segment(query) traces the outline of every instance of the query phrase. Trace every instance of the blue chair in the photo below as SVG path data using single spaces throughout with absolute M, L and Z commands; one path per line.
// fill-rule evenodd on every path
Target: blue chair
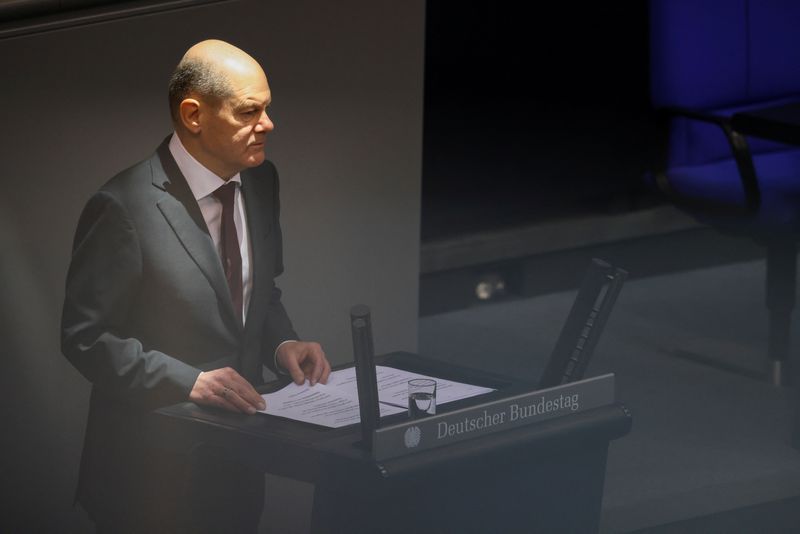
M 660 170 L 648 177 L 651 185 L 700 221 L 722 231 L 750 237 L 766 247 L 767 266 L 766 300 L 770 321 L 768 350 L 774 384 L 789 383 L 788 362 L 791 314 L 795 303 L 797 242 L 800 231 L 800 147 L 745 137 L 730 126 L 733 113 L 800 100 L 800 2 L 789 0 L 651 0 L 650 7 L 651 99 L 669 122 L 667 148 Z

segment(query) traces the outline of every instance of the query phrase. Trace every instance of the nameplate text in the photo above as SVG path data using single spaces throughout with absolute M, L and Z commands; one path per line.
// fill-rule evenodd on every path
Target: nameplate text
M 464 440 L 585 411 L 614 403 L 614 374 L 607 374 L 542 390 L 529 392 L 468 407 L 438 415 L 413 420 L 375 430 L 373 442 L 373 456 L 379 461 L 458 442 Z

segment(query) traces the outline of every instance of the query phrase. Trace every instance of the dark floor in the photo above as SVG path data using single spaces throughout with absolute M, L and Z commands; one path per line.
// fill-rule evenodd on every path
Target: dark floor
M 453 362 L 521 377 L 536 378 L 544 366 L 576 293 L 563 282 L 572 275 L 576 286 L 589 256 L 611 251 L 613 261 L 633 274 L 623 289 L 590 366 L 587 375 L 614 372 L 617 377 L 617 396 L 634 414 L 633 432 L 610 446 L 601 532 L 787 532 L 800 530 L 800 511 L 793 504 L 800 495 L 800 453 L 789 445 L 793 405 L 791 391 L 696 361 L 703 358 L 760 374 L 766 369 L 766 316 L 763 293 L 765 268 L 759 249 L 744 241 L 727 238 L 706 230 L 697 230 L 534 258 L 524 261 L 523 278 L 535 275 L 540 287 L 485 303 L 473 299 L 465 308 L 461 299 L 449 299 L 446 290 L 435 295 L 441 312 L 427 315 L 420 320 L 420 353 Z M 795 319 L 792 331 L 800 335 L 800 320 Z M 554 280 L 554 290 L 547 292 L 547 280 Z
M 796 497 L 769 502 L 761 505 L 748 506 L 737 509 L 688 520 L 675 522 L 660 526 L 638 530 L 633 534 L 717 534 L 740 533 L 796 533 L 800 528 L 800 498 Z

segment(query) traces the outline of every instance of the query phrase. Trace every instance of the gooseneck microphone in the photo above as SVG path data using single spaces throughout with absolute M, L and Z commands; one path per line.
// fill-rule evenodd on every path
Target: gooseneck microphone
M 360 304 L 352 307 L 350 311 L 353 346 L 360 413 L 362 436 L 363 442 L 368 449 L 372 449 L 373 432 L 378 428 L 380 416 L 376 372 L 374 360 L 374 351 L 370 312 L 369 307 Z

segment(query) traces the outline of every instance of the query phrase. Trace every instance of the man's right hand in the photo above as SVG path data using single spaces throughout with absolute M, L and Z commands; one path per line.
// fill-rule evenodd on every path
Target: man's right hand
M 228 367 L 200 373 L 189 395 L 189 399 L 197 404 L 213 406 L 226 409 L 233 412 L 253 414 L 258 410 L 263 410 L 266 406 L 264 399 L 256 392 L 252 385 L 232 368 Z

